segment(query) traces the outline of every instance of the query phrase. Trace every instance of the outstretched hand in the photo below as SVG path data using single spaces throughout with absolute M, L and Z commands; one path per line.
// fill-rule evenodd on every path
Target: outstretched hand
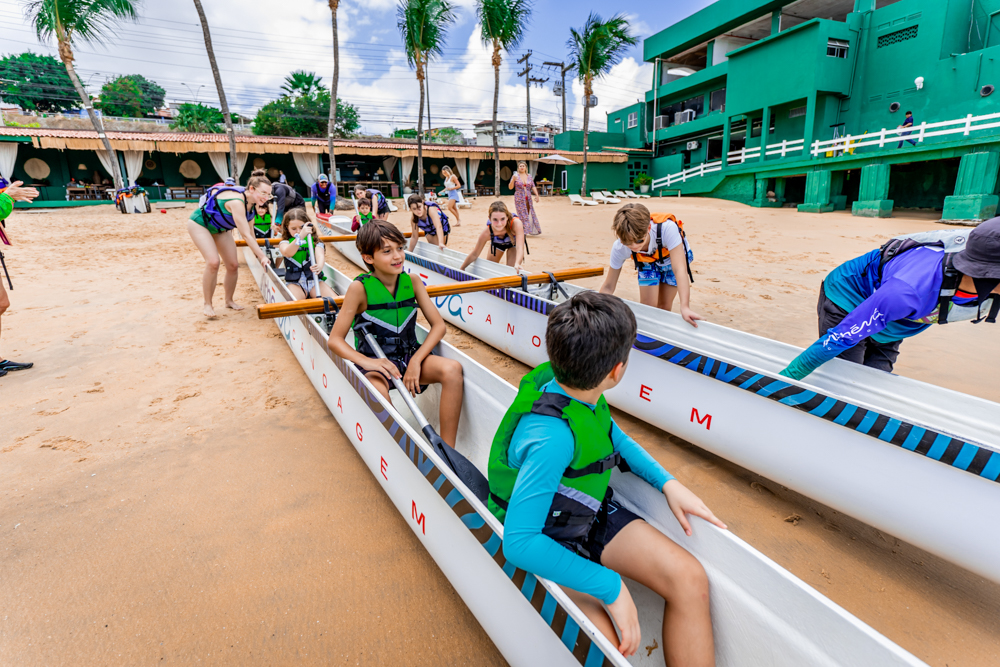
M 727 529 L 726 525 L 714 515 L 701 499 L 677 480 L 673 479 L 667 482 L 662 489 L 671 510 L 688 537 L 692 535 L 692 530 L 687 515 L 689 514 L 700 517 L 722 529 Z
M 30 187 L 22 187 L 23 181 L 13 181 L 2 191 L 16 201 L 25 201 L 29 202 L 39 196 L 39 192 L 36 188 Z
M 698 327 L 697 320 L 703 320 L 704 318 L 689 308 L 682 306 L 680 310 L 680 313 L 685 322 L 696 328 Z

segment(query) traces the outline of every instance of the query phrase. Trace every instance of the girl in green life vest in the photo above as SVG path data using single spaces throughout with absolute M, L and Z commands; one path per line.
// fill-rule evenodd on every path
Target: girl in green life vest
M 255 216 L 252 225 L 256 238 L 261 239 L 266 239 L 276 237 L 281 234 L 281 228 L 273 224 L 272 218 L 267 203 L 263 204 L 256 204 L 255 209 Z
M 357 235 L 356 244 L 369 271 L 359 276 L 350 286 L 329 337 L 328 345 L 334 354 L 357 365 L 374 387 L 388 400 L 392 377 L 401 378 L 407 389 L 416 396 L 426 384 L 441 383 L 440 436 L 454 448 L 463 398 L 463 379 L 460 362 L 432 355 L 432 350 L 443 339 L 446 329 L 443 319 L 429 297 L 423 283 L 404 271 L 405 239 L 399 230 L 390 223 L 376 219 L 361 227 Z M 422 345 L 416 339 L 416 317 L 418 307 L 430 325 L 430 329 Z M 365 342 L 360 329 L 362 325 L 372 334 L 388 359 L 379 359 Z M 355 349 L 345 339 L 351 329 L 355 332 Z
M 333 298 L 337 295 L 325 281 L 325 276 L 322 271 L 325 257 L 324 244 L 318 241 L 315 226 L 309 219 L 304 209 L 293 209 L 286 214 L 282 224 L 282 238 L 278 247 L 279 253 L 284 257 L 285 281 L 290 292 L 298 299 L 321 296 Z M 310 256 L 309 244 L 309 236 L 312 237 L 314 264 Z

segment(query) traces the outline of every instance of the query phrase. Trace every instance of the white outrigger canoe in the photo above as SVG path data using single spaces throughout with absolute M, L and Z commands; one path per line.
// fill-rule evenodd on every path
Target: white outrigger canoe
M 637 317 L 639 334 L 624 381 L 606 396 L 613 406 L 772 480 L 996 582 L 1000 582 L 1000 533 L 986 525 L 981 518 L 1000 516 L 1000 404 L 835 359 L 798 383 L 777 375 L 801 350 L 793 346 L 703 321 L 695 330 L 676 314 L 626 301 Z M 434 300 L 445 320 L 531 367 L 546 361 L 544 338 L 547 314 L 564 297 L 544 285 L 526 292 L 510 289 L 445 297 Z M 515 274 L 510 267 L 481 259 L 459 272 L 465 254 L 420 242 L 407 257 L 406 268 L 430 286 Z M 334 243 L 334 247 L 355 264 L 364 266 L 354 243 Z M 350 227 L 341 216 L 326 221 L 338 233 Z M 562 286 L 569 295 L 585 289 L 568 283 Z
M 503 555 L 503 527 L 438 455 L 422 435 L 411 414 L 405 417 L 381 396 L 354 365 L 331 354 L 322 317 L 303 315 L 275 321 L 313 386 L 390 499 L 506 659 L 514 666 L 595 666 L 662 665 L 662 599 L 634 582 L 627 583 L 640 611 L 644 648 L 627 661 L 557 586 L 511 565 Z M 895 666 L 924 664 L 729 532 L 693 517 L 694 536 L 683 535 L 662 496 L 632 475 L 615 472 L 612 481 L 618 499 L 699 558 L 709 574 L 718 665 L 772 667 Z M 517 389 L 443 341 L 435 351 L 464 365 L 465 390 L 457 450 L 484 471 L 493 435 Z M 266 303 L 292 300 L 283 282 L 271 268 L 263 269 L 248 250 L 244 253 Z M 421 409 L 436 426 L 440 391 L 433 385 L 418 398 Z M 338 293 L 345 293 L 351 279 L 327 266 L 326 273 Z

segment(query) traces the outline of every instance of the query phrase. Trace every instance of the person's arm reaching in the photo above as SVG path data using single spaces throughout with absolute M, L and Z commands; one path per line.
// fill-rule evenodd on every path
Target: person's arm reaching
M 573 458 L 573 433 L 564 422 L 534 415 L 525 415 L 514 434 L 518 452 L 523 454 L 523 459 L 508 507 L 504 527 L 504 552 L 509 561 L 518 567 L 572 589 L 595 596 L 606 604 L 616 601 L 622 587 L 621 577 L 611 570 L 581 557 L 542 533 L 548 513 L 563 473 Z
M 697 320 L 704 319 L 690 308 L 690 282 L 688 272 L 687 252 L 684 243 L 682 242 L 670 250 L 671 266 L 675 276 L 680 304 L 680 313 L 685 322 L 697 328 Z
M 911 286 L 902 280 L 890 279 L 885 282 L 867 299 L 846 316 L 837 326 L 833 327 L 795 358 L 780 374 L 796 380 L 803 379 L 818 367 L 856 345 L 866 338 L 883 330 L 891 321 L 912 316 L 919 301 Z
M 467 256 L 461 265 L 460 270 L 464 271 L 468 265 L 474 262 L 479 257 L 489 238 L 490 234 L 490 229 L 484 229 L 477 240 L 475 247 Z

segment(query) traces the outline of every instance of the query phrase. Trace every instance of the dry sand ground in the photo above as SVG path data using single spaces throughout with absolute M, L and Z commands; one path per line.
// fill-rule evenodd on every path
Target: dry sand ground
M 7 255 L 14 274 L 13 309 L 4 319 L 3 354 L 36 362 L 36 368 L 0 380 L 0 665 L 176 663 L 475 665 L 503 664 L 502 658 L 387 500 L 316 395 L 271 323 L 257 321 L 249 310 L 206 321 L 200 314 L 200 258 L 183 228 L 184 211 L 124 218 L 107 206 L 48 213 L 16 213 L 9 226 L 16 245 Z M 894 641 L 934 666 L 996 664 L 1000 656 L 1000 588 L 619 413 L 618 422 L 711 505 L 737 534 Z M 836 214 L 822 216 L 748 208 L 726 202 L 669 199 L 651 202 L 651 208 L 679 213 L 696 252 L 694 307 L 713 321 L 805 346 L 815 337 L 815 287 L 828 269 L 897 233 L 935 226 L 914 218 L 877 221 Z M 995 400 L 1000 391 L 992 376 L 1000 353 L 983 338 L 994 333 L 986 325 L 960 324 L 934 330 L 904 344 L 899 372 Z M 533 238 L 529 269 L 605 263 L 612 207 L 571 208 L 560 198 L 539 205 L 544 236 Z M 525 367 L 454 329 L 450 340 L 515 383 Z M 485 218 L 482 198 L 452 238 L 451 247 L 467 248 Z M 246 304 L 258 300 L 244 266 L 237 295 Z M 626 268 L 618 294 L 636 297 L 634 275 Z M 357 271 L 332 251 L 331 264 Z

